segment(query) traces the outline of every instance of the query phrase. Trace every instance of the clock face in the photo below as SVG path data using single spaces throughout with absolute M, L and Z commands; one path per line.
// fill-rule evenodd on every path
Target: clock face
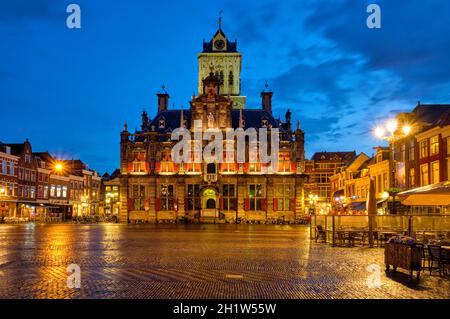
M 225 42 L 222 40 L 216 40 L 214 43 L 214 47 L 218 50 L 223 50 L 225 47 Z

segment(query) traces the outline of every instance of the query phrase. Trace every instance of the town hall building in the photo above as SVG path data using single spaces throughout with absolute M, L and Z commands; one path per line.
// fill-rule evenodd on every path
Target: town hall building
M 228 41 L 219 20 L 219 28 L 211 40 L 203 43 L 203 50 L 198 56 L 198 94 L 191 99 L 189 109 L 169 109 L 169 96 L 164 87 L 157 93 L 158 112 L 153 118 L 149 118 L 147 112 L 143 111 L 141 128 L 133 133 L 129 132 L 126 123 L 121 133 L 120 154 L 120 201 L 119 222 L 160 222 L 165 221 L 203 223 L 240 222 L 272 222 L 277 221 L 294 222 L 304 214 L 304 165 L 305 161 L 304 136 L 299 123 L 294 128 L 291 122 L 291 112 L 287 110 L 284 121 L 275 118 L 272 112 L 272 93 L 267 84 L 261 93 L 262 105 L 257 108 L 246 107 L 246 96 L 241 95 L 241 78 L 242 56 L 237 47 L 237 42 Z M 254 129 L 267 128 L 268 132 L 277 129 L 279 136 L 278 167 L 276 171 L 268 171 L 263 163 L 251 161 L 239 163 L 235 158 L 224 163 L 190 161 L 186 163 L 176 163 L 172 158 L 172 148 L 178 142 L 170 139 L 172 132 L 179 127 L 194 132 L 194 120 L 203 122 L 202 129 L 215 128 L 224 132 L 230 128 Z M 188 156 L 193 159 L 197 156 L 196 151 L 191 151 Z M 203 147 L 208 144 L 204 140 Z

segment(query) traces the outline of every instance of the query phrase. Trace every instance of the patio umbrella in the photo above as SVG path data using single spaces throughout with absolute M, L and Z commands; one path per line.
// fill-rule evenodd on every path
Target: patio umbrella
M 367 202 L 366 205 L 368 213 L 369 229 L 369 243 L 370 247 L 373 247 L 374 243 L 373 229 L 374 227 L 375 216 L 377 213 L 377 206 L 375 185 L 375 181 L 372 177 L 370 180 L 369 190 L 367 198 Z

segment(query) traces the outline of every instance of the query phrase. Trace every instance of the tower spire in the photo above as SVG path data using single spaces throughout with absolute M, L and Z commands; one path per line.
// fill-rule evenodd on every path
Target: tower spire
M 219 15 L 219 30 L 221 30 L 222 22 L 222 18 L 223 10 L 220 10 Z
M 181 110 L 180 123 L 180 128 L 184 128 L 184 117 L 183 106 L 181 106 Z

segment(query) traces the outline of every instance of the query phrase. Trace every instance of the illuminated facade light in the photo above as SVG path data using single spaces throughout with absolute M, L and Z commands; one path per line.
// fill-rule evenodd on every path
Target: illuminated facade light
M 388 131 L 392 134 L 394 134 L 394 133 L 397 129 L 398 128 L 398 124 L 396 120 L 392 120 L 388 121 L 388 122 L 386 127 Z
M 405 135 L 409 135 L 411 131 L 411 126 L 409 125 L 404 125 L 402 129 L 402 130 Z
M 381 127 L 377 127 L 374 129 L 374 133 L 377 138 L 382 139 L 385 135 L 385 129 Z

